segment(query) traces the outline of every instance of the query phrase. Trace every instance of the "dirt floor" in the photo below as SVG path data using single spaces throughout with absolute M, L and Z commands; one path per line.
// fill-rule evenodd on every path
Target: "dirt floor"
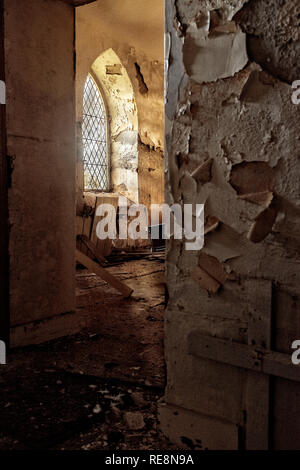
M 88 326 L 81 334 L 57 340 L 41 345 L 15 350 L 8 356 L 9 364 L 0 368 L 0 450 L 24 449 L 107 450 L 136 450 L 140 449 L 159 450 L 175 449 L 160 432 L 157 417 L 157 404 L 163 393 L 165 378 L 163 347 L 164 285 L 164 259 L 161 254 L 124 262 L 112 259 L 108 269 L 134 289 L 132 298 L 126 300 L 100 279 L 82 269 L 77 270 L 77 313 L 89 319 Z

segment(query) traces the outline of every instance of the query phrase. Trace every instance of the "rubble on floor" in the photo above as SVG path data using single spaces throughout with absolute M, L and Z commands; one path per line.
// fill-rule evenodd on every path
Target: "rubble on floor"
M 134 288 L 134 295 L 129 299 L 125 299 L 101 279 L 83 269 L 77 271 L 77 311 L 79 315 L 89 317 L 89 326 L 79 334 L 42 344 L 13 350 L 8 358 L 8 365 L 0 369 L 0 402 L 4 405 L 0 409 L 0 450 L 22 449 L 109 450 L 132 450 L 139 449 L 160 450 L 175 449 L 158 430 L 157 405 L 164 392 L 165 380 L 165 370 L 163 346 L 164 304 L 164 255 L 120 254 L 109 260 L 109 270 Z
M 163 390 L 108 380 L 77 374 L 71 374 L 54 368 L 44 369 L 32 368 L 30 364 L 23 368 L 17 358 L 15 367 L 0 375 L 0 400 L 3 405 L 0 412 L 0 450 L 115 450 L 176 449 L 161 433 L 158 428 L 157 415 L 157 403 L 163 394 Z

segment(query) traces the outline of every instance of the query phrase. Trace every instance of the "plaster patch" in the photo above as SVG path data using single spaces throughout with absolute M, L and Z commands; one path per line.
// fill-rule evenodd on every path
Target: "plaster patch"
M 248 61 L 246 46 L 246 35 L 240 30 L 234 33 L 224 33 L 210 34 L 207 38 L 203 36 L 202 30 L 197 28 L 197 24 L 193 24 L 188 29 L 183 49 L 183 58 L 186 69 L 191 78 L 199 83 L 212 82 L 217 81 L 218 79 L 230 77 L 244 68 Z

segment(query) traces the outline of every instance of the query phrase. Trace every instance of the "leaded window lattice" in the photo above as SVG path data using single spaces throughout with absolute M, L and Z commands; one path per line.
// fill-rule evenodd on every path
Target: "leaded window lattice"
M 82 127 L 83 145 L 84 182 L 85 190 L 109 190 L 109 184 L 108 158 L 107 135 L 107 122 L 106 111 L 100 91 L 92 76 L 89 74 L 85 83 L 84 89 L 83 110 L 83 123 Z

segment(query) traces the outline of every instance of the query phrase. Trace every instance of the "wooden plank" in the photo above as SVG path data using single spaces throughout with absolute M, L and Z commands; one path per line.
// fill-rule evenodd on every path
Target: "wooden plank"
M 10 323 L 9 310 L 9 257 L 8 253 L 9 249 L 8 197 L 8 176 L 7 159 L 6 136 L 6 104 L 0 104 L 0 261 L 0 302 L 1 306 L 0 313 L 0 339 L 6 343 L 6 347 L 9 348 L 9 327 Z M 5 61 L 4 38 L 4 1 L 0 0 L 0 80 L 5 82 Z
M 84 222 L 84 218 L 80 216 L 76 216 L 76 237 L 77 235 L 81 235 L 83 234 Z
M 180 449 L 189 448 L 187 443 L 182 440 L 182 436 L 186 437 L 187 442 L 201 443 L 201 449 L 216 450 L 238 450 L 238 426 L 225 420 L 222 420 L 215 417 L 206 416 L 195 411 L 188 410 L 169 403 L 160 402 L 158 411 L 160 426 L 163 431 L 172 442 L 178 445 Z
M 269 446 L 269 427 L 270 395 L 270 376 L 256 372 L 248 371 L 246 387 L 246 450 L 268 450 Z M 248 301 L 249 309 L 248 334 L 248 344 L 258 346 L 264 349 L 270 350 L 271 346 L 271 321 L 272 299 L 272 283 L 268 280 L 255 280 L 247 280 L 247 290 L 251 296 Z
M 85 217 L 82 219 L 84 219 L 82 235 L 84 235 L 88 238 L 90 238 L 91 234 L 92 227 L 93 221 L 93 219 L 90 215 L 89 217 Z
M 112 251 L 113 245 L 113 240 L 108 239 L 104 240 L 99 240 L 97 236 L 96 231 L 97 225 L 101 218 L 96 216 L 96 212 L 95 215 L 91 235 L 91 240 L 97 248 L 100 253 L 105 257 L 110 255 Z M 97 196 L 96 205 L 96 209 L 101 204 L 108 204 L 112 205 L 115 209 L 117 214 L 118 203 L 119 201 L 119 195 L 113 194 L 102 193 Z
M 66 336 L 73 335 L 82 332 L 83 328 L 87 328 L 88 322 L 85 317 L 75 312 L 68 312 L 68 313 L 56 315 L 52 317 L 43 319 L 38 321 L 29 322 L 23 325 L 15 325 L 11 327 L 10 334 L 11 347 L 14 348 L 28 346 L 26 345 L 40 344 Z
M 89 239 L 90 238 L 93 220 L 94 219 L 90 216 L 88 217 L 83 217 L 83 225 L 81 235 L 88 238 Z M 87 255 L 88 255 L 89 251 L 88 249 L 82 241 L 79 241 L 78 244 L 80 251 Z
M 94 244 L 94 243 L 89 240 L 85 235 L 81 235 L 79 239 L 82 243 L 91 253 L 94 257 L 99 263 L 104 265 L 107 264 L 107 261 L 102 255 Z
M 197 357 L 207 359 L 241 368 L 258 372 L 262 374 L 266 374 L 284 378 L 293 381 L 300 382 L 300 367 L 292 364 L 290 355 L 271 351 L 249 345 L 204 335 L 196 330 L 190 333 L 188 337 L 188 343 L 189 353 Z
M 133 292 L 133 290 L 120 281 L 114 276 L 105 269 L 85 255 L 78 250 L 76 250 L 76 260 L 84 266 L 91 272 L 97 275 L 121 293 L 126 297 L 130 297 Z

